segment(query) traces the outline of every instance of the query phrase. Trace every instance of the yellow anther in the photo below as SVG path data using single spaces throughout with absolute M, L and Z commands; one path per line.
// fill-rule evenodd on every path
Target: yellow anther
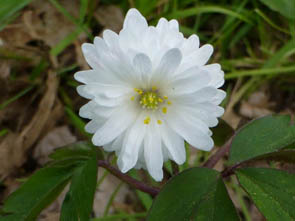
M 171 101 L 167 101 L 167 104 L 170 105 L 173 103 Z
M 158 101 L 161 103 L 163 103 L 163 99 L 159 98 L 158 97 Z
M 167 107 L 163 107 L 162 110 L 162 111 L 165 115 L 167 112 Z
M 135 99 L 135 97 L 133 95 L 131 98 L 131 101 L 134 101 Z
M 157 89 L 157 87 L 153 86 L 152 89 L 154 91 L 158 90 Z
M 141 89 L 134 88 L 134 91 L 141 95 L 143 92 Z
M 146 117 L 144 120 L 144 124 L 149 124 L 150 122 L 150 117 Z
M 165 99 L 168 99 L 168 97 L 166 96 L 162 97 Z
M 157 120 L 157 121 L 158 124 L 162 124 L 162 121 L 161 120 Z

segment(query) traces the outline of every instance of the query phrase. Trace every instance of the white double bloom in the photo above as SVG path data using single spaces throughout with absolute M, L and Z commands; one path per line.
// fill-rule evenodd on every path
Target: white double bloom
M 224 91 L 217 89 L 224 84 L 224 74 L 219 64 L 205 65 L 213 52 L 213 47 L 207 44 L 199 48 L 199 39 L 195 34 L 186 39 L 179 31 L 179 26 L 176 20 L 167 21 L 164 17 L 160 19 L 156 27 L 148 26 L 146 19 L 135 9 L 130 9 L 125 19 L 123 29 L 117 34 L 109 30 L 103 31 L 103 38 L 95 37 L 94 44 L 84 43 L 82 48 L 85 58 L 92 69 L 75 73 L 75 79 L 85 84 L 77 88 L 79 95 L 92 100 L 80 109 L 80 116 L 91 120 L 86 126 L 86 131 L 94 134 L 92 141 L 96 146 L 102 146 L 107 151 L 115 151 L 118 157 L 118 166 L 122 172 L 126 172 L 132 168 L 145 168 L 155 180 L 160 181 L 163 177 L 163 162 L 170 159 L 179 164 L 185 163 L 186 158 L 184 141 L 201 150 L 210 151 L 214 145 L 209 128 L 218 125 L 217 117 L 223 115 L 224 109 L 218 106 L 226 95 Z

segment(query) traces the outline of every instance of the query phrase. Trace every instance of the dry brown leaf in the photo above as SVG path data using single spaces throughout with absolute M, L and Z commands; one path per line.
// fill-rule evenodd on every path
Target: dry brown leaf
M 21 167 L 24 162 L 25 162 L 26 158 L 25 156 L 27 152 L 38 139 L 47 121 L 48 121 L 55 102 L 58 83 L 58 80 L 55 74 L 49 71 L 48 76 L 46 83 L 47 89 L 45 93 L 38 106 L 38 109 L 35 114 L 31 120 L 23 129 L 20 133 L 12 133 L 8 134 L 5 138 L 0 144 L 0 177 L 4 178 L 13 172 L 15 168 Z

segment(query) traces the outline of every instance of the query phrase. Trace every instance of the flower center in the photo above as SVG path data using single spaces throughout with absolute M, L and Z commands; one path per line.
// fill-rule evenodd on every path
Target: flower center
M 142 93 L 140 97 L 139 102 L 144 109 L 146 108 L 152 110 L 157 110 L 158 108 L 159 103 L 162 103 L 163 101 L 163 100 L 156 92 L 152 91 L 148 91 L 143 93 Z
M 138 97 L 136 99 L 135 96 L 133 96 L 131 97 L 131 101 L 139 101 L 140 106 L 144 109 L 146 109 L 154 111 L 158 109 L 159 109 L 160 106 L 162 106 L 161 109 L 162 114 L 166 114 L 168 109 L 167 104 L 168 106 L 172 105 L 172 103 L 169 99 L 168 101 L 168 97 L 166 96 L 161 97 L 158 92 L 156 87 L 152 87 L 152 89 L 150 90 L 144 90 L 136 88 L 134 88 L 134 90 L 138 95 Z M 144 120 L 144 124 L 149 124 L 151 120 L 150 116 L 147 116 Z M 161 120 L 157 120 L 158 125 L 159 124 L 163 124 Z

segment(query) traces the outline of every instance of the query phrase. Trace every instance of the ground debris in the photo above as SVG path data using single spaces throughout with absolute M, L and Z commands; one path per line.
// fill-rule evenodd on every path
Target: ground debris
M 50 114 L 53 108 L 56 99 L 56 95 L 58 83 L 58 80 L 56 76 L 53 72 L 49 71 L 47 79 L 46 84 L 47 89 L 40 102 L 37 110 L 35 114 L 32 118 L 29 123 L 22 128 L 20 132 L 9 133 L 2 141 L 0 144 L 0 177 L 6 177 L 12 173 L 13 173 L 15 169 L 21 167 L 26 160 L 25 156 L 29 150 L 38 139 L 47 121 L 50 120 Z

